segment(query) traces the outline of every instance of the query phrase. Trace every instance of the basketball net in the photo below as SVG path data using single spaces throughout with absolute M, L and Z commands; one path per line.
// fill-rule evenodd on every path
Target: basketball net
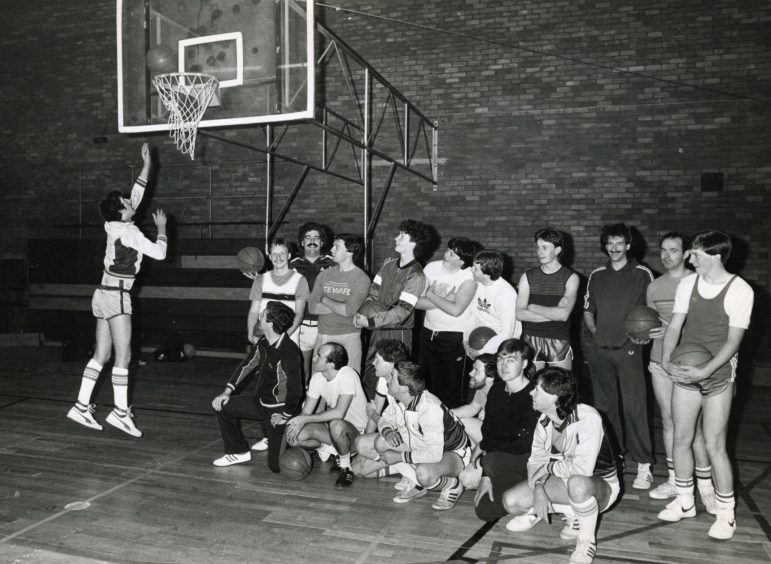
M 153 83 L 169 113 L 170 137 L 174 140 L 179 151 L 184 154 L 188 154 L 193 161 L 198 125 L 213 96 L 219 81 L 213 76 L 196 73 L 172 73 L 153 76 Z

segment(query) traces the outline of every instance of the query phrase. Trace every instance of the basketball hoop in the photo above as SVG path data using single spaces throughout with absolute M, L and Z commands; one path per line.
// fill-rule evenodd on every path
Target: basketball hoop
M 184 154 L 188 154 L 193 161 L 198 125 L 213 96 L 219 81 L 213 76 L 196 73 L 170 73 L 153 76 L 153 83 L 169 113 L 170 137 L 174 140 L 179 151 Z

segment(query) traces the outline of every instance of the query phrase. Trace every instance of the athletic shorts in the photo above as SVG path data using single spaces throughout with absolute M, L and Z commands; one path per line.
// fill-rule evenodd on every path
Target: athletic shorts
M 450 451 L 458 455 L 463 463 L 464 468 L 470 463 L 471 459 L 472 450 L 470 444 L 467 442 L 466 446 Z
M 107 320 L 117 316 L 127 314 L 132 315 L 132 307 L 130 293 L 116 288 L 99 287 L 95 291 L 92 298 L 92 312 L 95 317 Z
M 533 348 L 535 352 L 534 360 L 551 363 L 560 363 L 574 358 L 572 349 L 568 340 L 541 337 L 537 336 L 527 336 L 525 339 Z
M 309 351 L 314 349 L 318 333 L 318 324 L 317 320 L 303 320 L 297 332 L 299 335 L 299 341 L 298 343 L 302 351 Z
M 616 474 L 613 476 L 608 478 L 602 477 L 603 481 L 604 481 L 608 484 L 610 488 L 610 492 L 607 503 L 603 508 L 599 508 L 600 512 L 606 511 L 615 503 L 619 496 L 620 492 L 620 483 Z M 567 486 L 568 478 L 562 478 L 567 490 Z
M 736 369 L 738 358 L 735 354 L 729 361 L 704 380 L 693 384 L 687 384 L 675 382 L 676 385 L 682 388 L 690 390 L 698 390 L 703 398 L 717 395 L 725 391 L 731 383 L 735 381 L 736 375 Z

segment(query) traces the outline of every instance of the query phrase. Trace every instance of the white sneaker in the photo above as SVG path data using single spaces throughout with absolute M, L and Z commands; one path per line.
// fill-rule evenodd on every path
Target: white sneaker
M 690 518 L 696 515 L 695 505 L 692 505 L 688 508 L 683 508 L 679 499 L 675 498 L 662 510 L 658 513 L 657 517 L 662 520 L 670 522 L 677 522 L 684 518 Z
M 251 450 L 258 452 L 263 452 L 267 450 L 268 448 L 268 441 L 267 437 L 255 443 L 254 444 L 251 448 Z
M 704 494 L 700 494 L 701 501 L 705 507 L 706 512 L 711 515 L 717 515 L 718 509 L 717 503 L 714 491 L 709 493 Z
M 457 479 L 457 484 L 453 486 L 447 486 L 442 489 L 440 496 L 432 505 L 433 510 L 443 511 L 448 510 L 453 508 L 464 491 L 464 486 L 461 484 L 459 479 Z
M 506 529 L 513 532 L 522 532 L 530 530 L 533 526 L 539 522 L 542 519 L 534 513 L 532 511 L 525 514 L 513 517 L 506 525 Z
M 577 517 L 573 514 L 565 514 L 562 520 L 566 521 L 566 524 L 563 528 L 560 533 L 560 538 L 564 540 L 573 540 L 578 538 L 579 534 L 579 522 Z
M 133 421 L 133 414 L 130 407 L 128 407 L 124 415 L 120 415 L 117 410 L 117 408 L 112 410 L 106 419 L 106 422 L 118 429 L 134 437 L 142 437 L 143 433 L 135 425 Z
M 575 550 L 570 557 L 569 564 L 592 564 L 596 551 L 596 543 L 588 539 L 583 539 L 579 538 Z
M 394 484 L 394 489 L 400 491 L 411 488 L 415 485 L 407 476 L 403 476 L 400 481 Z
M 649 497 L 653 499 L 660 500 L 664 500 L 672 498 L 677 496 L 677 492 L 675 484 L 667 480 L 649 491 Z
M 633 483 L 633 488 L 635 489 L 646 490 L 650 488 L 652 484 L 653 480 L 653 476 L 650 469 L 650 464 L 644 463 L 638 463 L 638 470 L 637 475 Z
M 734 512 L 733 510 L 718 510 L 715 522 L 713 523 L 708 532 L 709 537 L 719 540 L 728 540 L 732 538 L 736 529 L 736 524 Z
M 80 410 L 75 404 L 69 411 L 66 417 L 82 425 L 95 430 L 101 431 L 103 430 L 103 426 L 97 422 L 93 416 L 95 409 L 95 404 L 89 404 L 85 412 Z
M 420 487 L 415 486 L 408 488 L 401 491 L 393 498 L 393 501 L 398 504 L 404 504 L 424 496 L 428 494 L 428 489 Z
M 224 467 L 229 466 L 236 464 L 247 462 L 251 460 L 251 453 L 247 451 L 248 452 L 237 454 L 227 454 L 213 461 L 213 465 L 220 467 Z

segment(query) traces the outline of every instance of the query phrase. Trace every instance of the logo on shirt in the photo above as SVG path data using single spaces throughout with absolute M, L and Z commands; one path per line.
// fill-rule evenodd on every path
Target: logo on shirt
M 482 298 L 477 298 L 477 306 L 479 310 L 485 313 L 490 313 L 491 305 L 486 299 Z

